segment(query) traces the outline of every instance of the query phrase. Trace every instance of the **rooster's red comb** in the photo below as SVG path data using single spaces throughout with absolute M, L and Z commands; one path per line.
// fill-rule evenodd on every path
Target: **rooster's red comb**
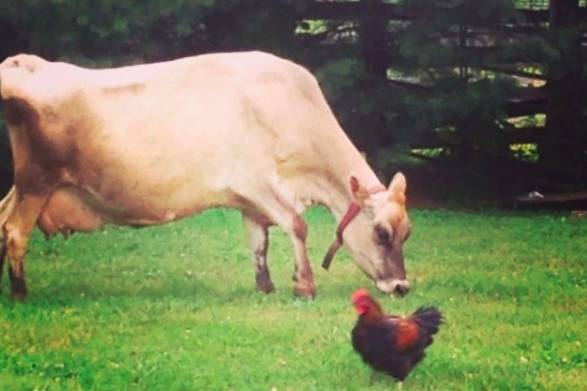
M 370 297 L 369 291 L 368 290 L 364 288 L 360 288 L 353 293 L 352 297 L 352 301 L 355 302 L 361 299 L 366 297 Z

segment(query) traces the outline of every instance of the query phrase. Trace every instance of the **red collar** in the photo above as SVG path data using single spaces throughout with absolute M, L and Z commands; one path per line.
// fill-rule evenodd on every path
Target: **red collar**
M 344 231 L 361 210 L 361 205 L 357 201 L 352 201 L 337 228 L 335 241 L 330 246 L 328 251 L 324 258 L 322 265 L 324 269 L 328 270 L 334 256 L 343 243 L 343 235 Z M 367 190 L 369 195 L 388 190 L 381 183 Z

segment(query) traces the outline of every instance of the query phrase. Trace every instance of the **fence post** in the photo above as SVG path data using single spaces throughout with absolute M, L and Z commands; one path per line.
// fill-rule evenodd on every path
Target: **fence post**
M 559 60 L 551 61 L 548 65 L 548 69 L 546 90 L 548 95 L 546 125 L 547 139 L 558 139 L 559 143 L 542 142 L 539 146 L 540 162 L 570 169 L 574 173 L 572 179 L 578 184 L 585 183 L 587 176 L 585 151 L 587 147 L 587 136 L 584 131 L 584 127 L 582 111 L 587 101 L 585 97 L 587 84 L 582 73 L 585 57 L 581 49 L 578 12 L 579 8 L 579 0 L 550 0 L 549 17 L 550 28 L 549 35 L 552 44 L 560 53 Z

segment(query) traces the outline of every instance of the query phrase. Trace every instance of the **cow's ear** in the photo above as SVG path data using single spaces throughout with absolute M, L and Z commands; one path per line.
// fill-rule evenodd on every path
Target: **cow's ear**
M 397 172 L 393 177 L 388 188 L 389 195 L 390 199 L 397 202 L 401 204 L 405 204 L 406 200 L 405 192 L 407 188 L 407 184 L 405 176 L 401 172 Z
M 364 188 L 357 177 L 353 174 L 351 174 L 350 179 L 350 184 L 351 192 L 355 201 L 362 205 L 365 199 L 367 199 L 369 195 L 367 189 Z

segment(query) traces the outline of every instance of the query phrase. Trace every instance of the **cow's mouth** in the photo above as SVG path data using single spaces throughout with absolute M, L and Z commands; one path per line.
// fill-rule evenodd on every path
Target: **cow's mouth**
M 391 279 L 379 279 L 374 283 L 378 289 L 384 293 L 388 294 L 392 294 L 398 296 L 404 296 L 408 293 L 410 289 L 410 285 L 407 280 Z

